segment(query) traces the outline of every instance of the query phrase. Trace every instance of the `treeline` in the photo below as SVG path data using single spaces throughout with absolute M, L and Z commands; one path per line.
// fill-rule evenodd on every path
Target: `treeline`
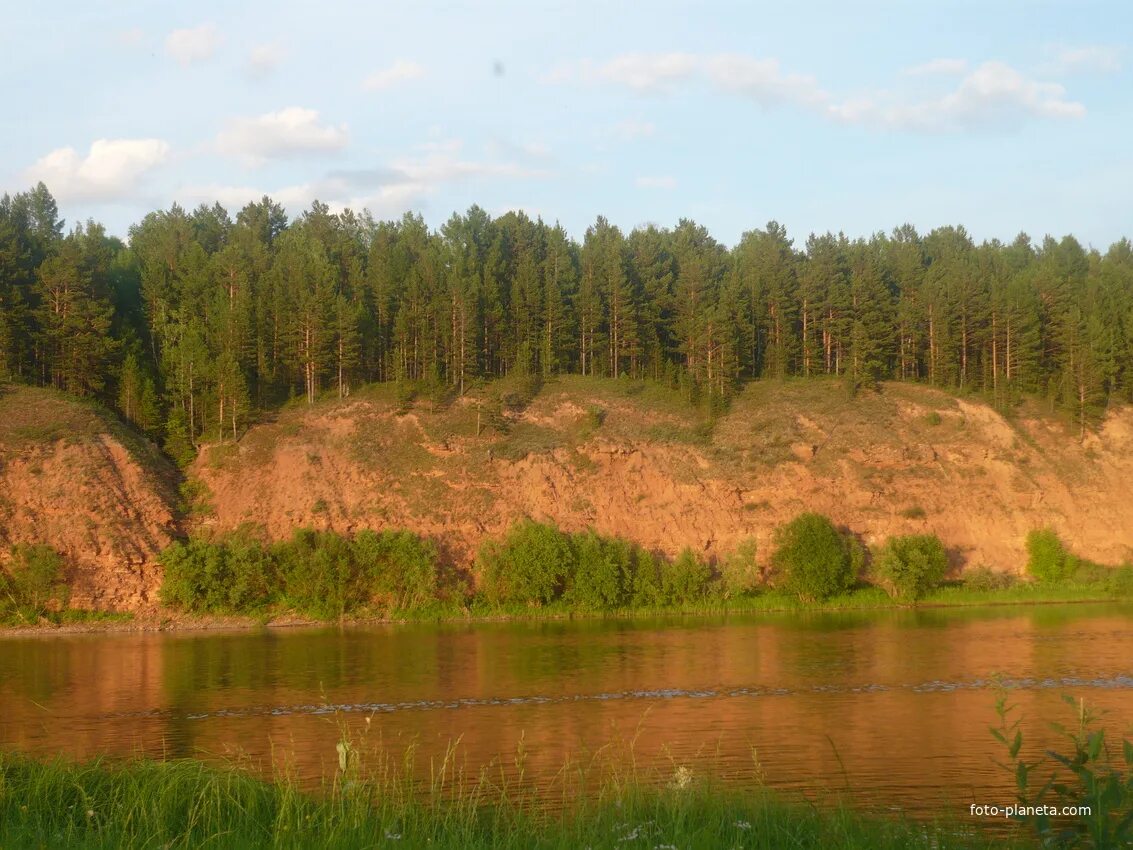
M 1073 413 L 1084 429 L 1112 401 L 1133 399 L 1133 248 L 1125 238 L 1100 254 L 1072 238 L 975 243 L 962 227 L 944 227 L 920 235 L 909 225 L 856 241 L 839 234 L 812 234 L 798 247 L 777 222 L 748 232 L 729 250 L 693 221 L 682 220 L 673 228 L 641 227 L 627 234 L 600 217 L 577 243 L 562 228 L 513 212 L 494 218 L 475 206 L 432 232 L 418 215 L 377 223 L 366 213 L 334 213 L 318 202 L 293 222 L 267 197 L 232 216 L 219 205 L 152 212 L 130 230 L 127 245 L 91 221 L 65 233 L 54 199 L 43 185 L 0 201 L 0 379 L 39 383 L 102 398 L 180 457 L 190 456 L 197 441 L 238 434 L 253 410 L 331 389 L 343 397 L 362 382 L 403 380 L 463 392 L 476 380 L 517 373 L 541 377 L 562 373 L 650 378 L 722 399 L 743 379 L 841 375 L 856 385 L 892 378 L 981 393 L 1004 409 L 1022 393 L 1038 393 Z

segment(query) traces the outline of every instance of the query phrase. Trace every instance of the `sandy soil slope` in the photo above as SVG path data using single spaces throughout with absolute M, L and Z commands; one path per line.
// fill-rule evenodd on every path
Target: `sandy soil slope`
M 352 532 L 362 528 L 405 527 L 436 538 L 458 563 L 469 564 L 479 543 L 524 515 L 555 522 L 569 530 L 591 527 L 672 555 L 687 545 L 710 556 L 722 555 L 747 536 L 756 538 L 761 559 L 769 557 L 774 529 L 804 509 L 824 512 L 874 545 L 893 534 L 931 532 L 941 535 L 957 569 L 983 565 L 1018 572 L 1025 562 L 1024 540 L 1028 530 L 1051 525 L 1078 555 L 1113 564 L 1133 557 L 1133 410 L 1112 411 L 1098 433 L 1081 442 L 1072 427 L 1051 416 L 1022 412 L 1008 421 L 980 401 L 959 399 L 927 388 L 894 384 L 849 400 L 837 383 L 807 382 L 750 385 L 710 431 L 670 394 L 622 382 L 566 378 L 547 384 L 527 408 L 489 426 L 483 401 L 466 397 L 441 406 L 422 402 L 402 413 L 384 389 L 350 399 L 284 409 L 273 422 L 256 425 L 240 442 L 205 450 L 191 471 L 211 490 L 212 514 L 203 525 L 221 532 L 250 522 L 271 539 L 286 537 L 298 525 Z
M 67 558 L 72 606 L 93 609 L 137 609 L 154 603 L 161 578 L 156 558 L 177 532 L 175 513 L 177 472 L 154 447 L 125 428 L 108 414 L 48 390 L 22 388 L 0 392 L 0 557 L 7 558 L 13 543 L 47 543 Z

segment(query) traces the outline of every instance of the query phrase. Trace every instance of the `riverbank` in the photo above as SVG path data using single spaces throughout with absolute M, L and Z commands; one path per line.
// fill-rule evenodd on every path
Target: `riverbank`
M 939 587 L 914 604 L 894 599 L 877 587 L 864 587 L 821 602 L 806 602 L 787 594 L 771 593 L 668 607 L 627 608 L 601 612 L 574 609 L 560 602 L 537 607 L 515 605 L 458 607 L 452 606 L 385 613 L 367 612 L 329 622 L 287 611 L 249 615 L 192 614 L 170 608 L 154 607 L 128 614 L 67 617 L 58 623 L 44 620 L 36 624 L 0 625 L 0 638 L 33 635 L 55 635 L 108 633 L 207 631 L 213 632 L 324 626 L 335 624 L 352 626 L 421 623 L 472 623 L 588 619 L 644 619 L 656 617 L 692 617 L 743 614 L 818 613 L 847 611 L 906 610 L 1110 603 L 1123 601 L 1094 587 L 1054 586 L 1020 584 L 1007 588 L 980 590 L 958 586 Z
M 829 808 L 785 800 L 760 787 L 748 792 L 732 791 L 681 767 L 651 783 L 613 774 L 594 787 L 581 787 L 585 771 L 563 770 L 559 804 L 536 800 L 521 775 L 467 778 L 451 764 L 438 765 L 432 781 L 420 786 L 392 772 L 364 779 L 357 775 L 348 745 L 340 751 L 340 774 L 319 794 L 302 793 L 286 776 L 267 783 L 235 769 L 210 767 L 198 761 L 40 762 L 22 756 L 0 753 L 0 846 L 7 849 L 65 845 L 72 848 L 375 848 L 747 848 L 821 847 L 854 850 L 1021 848 L 1035 846 L 1022 836 L 983 833 L 946 812 L 933 824 L 870 816 L 832 802 Z

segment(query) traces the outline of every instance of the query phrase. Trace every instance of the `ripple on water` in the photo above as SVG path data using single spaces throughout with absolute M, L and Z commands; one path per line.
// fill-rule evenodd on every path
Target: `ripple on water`
M 994 684 L 1013 690 L 1045 690 L 1063 688 L 1116 689 L 1133 689 L 1133 674 L 1107 677 L 1076 677 L 999 679 L 994 682 L 984 678 L 959 681 L 932 680 L 915 684 L 888 685 L 875 683 L 853 685 L 821 684 L 799 688 L 748 686 L 714 689 L 659 688 L 553 696 L 544 695 L 404 701 L 392 703 L 376 702 L 306 704 L 283 706 L 254 706 L 218 709 L 181 715 L 162 709 L 107 714 L 113 718 L 152 717 L 182 717 L 188 720 L 261 716 L 322 715 L 337 713 L 391 713 L 407 711 L 453 710 L 462 708 L 488 706 L 542 705 L 619 700 L 640 700 L 725 699 L 795 696 L 809 694 L 826 695 L 896 692 L 904 691 L 921 694 L 985 689 Z

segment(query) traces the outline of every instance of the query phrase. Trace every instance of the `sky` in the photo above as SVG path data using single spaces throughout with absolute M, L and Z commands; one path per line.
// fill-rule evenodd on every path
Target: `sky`
M 726 245 L 775 219 L 801 247 L 811 231 L 865 236 L 909 222 L 921 230 L 961 223 L 978 239 L 1071 234 L 1101 250 L 1133 230 L 1133 2 L 882 1 L 830 2 L 357 2 L 319 1 L 154 3 L 153 1 L 12 3 L 0 31 L 4 68 L 0 192 L 18 192 L 45 181 L 69 224 L 92 217 L 120 237 L 149 211 L 218 201 L 233 213 L 266 193 L 297 216 L 315 200 L 389 219 L 417 211 L 434 227 L 475 203 L 496 215 L 515 208 L 560 224 L 579 239 L 600 214 L 623 229 L 695 219 Z

